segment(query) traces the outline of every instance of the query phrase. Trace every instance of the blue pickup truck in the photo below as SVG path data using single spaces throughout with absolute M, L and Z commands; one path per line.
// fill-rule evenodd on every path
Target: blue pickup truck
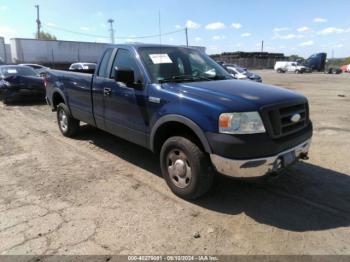
M 127 140 L 147 148 L 159 155 L 162 174 L 168 185 L 175 194 L 186 199 L 194 199 L 200 197 L 210 189 L 214 177 L 217 172 L 231 177 L 246 178 L 258 177 L 277 173 L 301 159 L 307 159 L 312 135 L 312 124 L 309 118 L 308 101 L 303 95 L 281 88 L 245 81 L 234 80 L 222 67 L 205 54 L 195 49 L 175 46 L 137 44 L 112 46 L 105 51 L 94 74 L 86 74 L 51 70 L 46 78 L 47 102 L 57 114 L 58 126 L 64 136 L 71 137 L 77 134 L 80 121 L 84 122 Z

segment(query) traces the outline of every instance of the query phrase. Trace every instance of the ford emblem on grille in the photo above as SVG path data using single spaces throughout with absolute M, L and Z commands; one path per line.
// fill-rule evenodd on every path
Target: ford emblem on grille
M 298 113 L 297 113 L 293 115 L 290 120 L 294 123 L 296 123 L 301 119 L 301 115 Z

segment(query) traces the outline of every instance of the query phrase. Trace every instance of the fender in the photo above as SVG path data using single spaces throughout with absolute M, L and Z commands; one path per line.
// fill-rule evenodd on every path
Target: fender
M 194 122 L 188 118 L 185 117 L 180 115 L 170 114 L 162 117 L 156 121 L 152 128 L 150 138 L 150 148 L 154 153 L 154 140 L 156 132 L 160 126 L 168 122 L 177 122 L 185 125 L 189 128 L 196 134 L 203 146 L 206 152 L 210 154 L 212 151 L 210 146 L 204 133 L 200 127 Z
M 61 89 L 60 89 L 56 87 L 56 89 L 55 87 L 52 93 L 51 99 L 52 103 L 52 107 L 53 111 L 57 110 L 54 108 L 53 102 L 53 98 L 56 93 L 60 94 L 60 95 L 63 99 L 65 104 L 66 104 L 70 111 L 70 108 L 67 102 L 66 97 Z

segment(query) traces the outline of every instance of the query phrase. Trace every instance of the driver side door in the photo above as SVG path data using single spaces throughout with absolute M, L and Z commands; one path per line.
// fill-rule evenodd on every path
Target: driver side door
M 115 69 L 130 69 L 134 70 L 135 82 L 143 83 L 143 77 L 134 54 L 130 50 L 119 48 L 118 49 L 113 62 L 109 83 L 103 90 L 104 102 L 105 107 L 104 114 L 105 127 L 106 131 L 130 141 L 145 146 L 146 144 L 146 127 L 148 122 L 147 118 L 145 98 L 146 97 L 144 88 L 136 88 L 114 80 Z

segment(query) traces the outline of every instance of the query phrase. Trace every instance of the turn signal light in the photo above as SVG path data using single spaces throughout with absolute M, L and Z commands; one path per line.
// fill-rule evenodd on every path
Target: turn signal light
M 230 116 L 225 114 L 221 114 L 219 120 L 219 127 L 222 128 L 229 128 L 230 126 L 231 117 Z

